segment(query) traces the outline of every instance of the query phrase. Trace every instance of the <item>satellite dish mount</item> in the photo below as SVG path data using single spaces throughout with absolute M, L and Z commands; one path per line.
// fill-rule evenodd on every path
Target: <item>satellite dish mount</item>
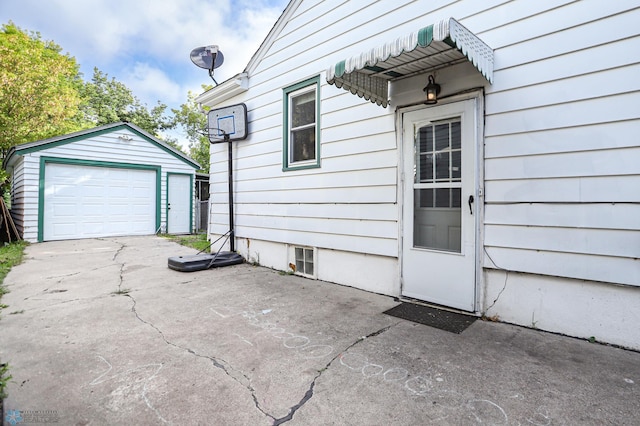
M 222 65 L 224 61 L 224 56 L 216 44 L 193 49 L 190 54 L 190 58 L 195 65 L 201 68 L 208 70 L 210 76 L 216 85 L 218 84 L 214 77 L 214 70 Z

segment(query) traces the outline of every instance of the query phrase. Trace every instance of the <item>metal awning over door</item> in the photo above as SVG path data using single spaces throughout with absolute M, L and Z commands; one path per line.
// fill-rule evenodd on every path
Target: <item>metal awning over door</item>
M 490 83 L 493 79 L 493 50 L 476 36 L 453 18 L 449 18 L 423 28 L 378 47 L 365 51 L 360 54 L 339 62 L 327 69 L 327 82 L 384 107 L 388 105 L 388 90 L 389 82 L 449 66 L 466 61 L 471 62 L 476 68 Z

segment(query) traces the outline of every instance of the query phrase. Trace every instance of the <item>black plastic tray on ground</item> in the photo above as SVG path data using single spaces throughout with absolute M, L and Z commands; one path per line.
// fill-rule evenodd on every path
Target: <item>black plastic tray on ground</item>
M 237 253 L 233 252 L 221 252 L 217 254 L 202 254 L 170 257 L 168 257 L 168 268 L 182 272 L 193 272 L 213 268 L 234 265 L 243 263 L 244 261 L 243 257 Z

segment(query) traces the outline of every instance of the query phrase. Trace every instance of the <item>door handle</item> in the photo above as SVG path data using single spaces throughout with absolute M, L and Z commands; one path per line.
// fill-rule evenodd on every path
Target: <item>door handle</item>
M 473 216 L 473 212 L 472 205 L 474 201 L 474 196 L 472 195 L 470 195 L 468 199 L 468 203 L 470 211 L 470 215 L 471 213 Z

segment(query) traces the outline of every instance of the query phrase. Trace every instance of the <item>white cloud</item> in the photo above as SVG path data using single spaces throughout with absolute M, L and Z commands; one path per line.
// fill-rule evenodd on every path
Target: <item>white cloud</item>
M 11 20 L 23 29 L 40 32 L 45 40 L 53 40 L 78 61 L 87 80 L 91 79 L 94 67 L 123 83 L 144 103 L 151 107 L 159 101 L 174 109 L 185 102 L 189 91 L 200 93 L 202 84 L 213 84 L 206 71 L 190 63 L 189 54 L 194 47 L 218 44 L 225 57 L 225 63 L 215 71 L 215 78 L 219 83 L 242 71 L 267 35 L 286 6 L 288 0 L 24 0 L 1 0 L 0 23 L 7 23 Z
M 95 66 L 124 83 L 126 74 L 136 67 L 135 63 L 147 63 L 148 69 L 162 70 L 167 77 L 183 87 L 192 85 L 179 80 L 190 75 L 191 71 L 175 72 L 180 67 L 196 67 L 189 61 L 189 52 L 195 47 L 217 43 L 225 55 L 225 64 L 216 71 L 216 81 L 224 80 L 242 71 L 287 4 L 287 0 L 273 0 L 270 4 L 264 1 L 198 0 L 24 0 L 3 0 L 3 6 L 0 12 L 0 20 L 5 23 L 13 19 L 21 28 L 42 32 L 43 38 L 53 40 L 78 60 L 87 75 Z M 201 83 L 210 83 L 205 70 Z
M 169 104 L 182 103 L 185 97 L 180 84 L 172 79 L 161 69 L 155 68 L 146 63 L 136 63 L 131 69 L 125 69 L 120 81 L 130 88 L 138 98 L 150 106 L 154 105 L 156 101 L 162 99 L 162 102 Z

